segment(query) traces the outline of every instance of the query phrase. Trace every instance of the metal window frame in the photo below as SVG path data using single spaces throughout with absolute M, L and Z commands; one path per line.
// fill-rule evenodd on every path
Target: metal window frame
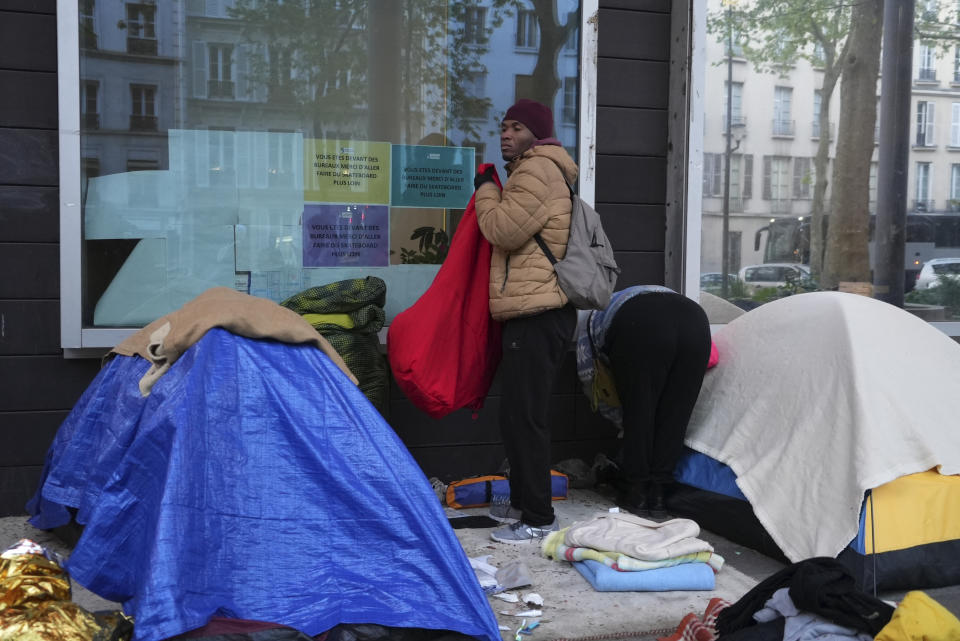
M 682 248 L 683 292 L 692 299 L 699 300 L 700 287 L 699 280 L 702 225 L 701 219 L 704 126 L 706 75 L 707 64 L 706 51 L 706 30 L 707 0 L 692 0 L 691 32 L 689 58 L 689 77 L 690 99 L 688 121 L 689 126 L 686 163 L 687 173 L 684 218 L 684 231 Z M 960 337 L 960 321 L 930 322 L 928 324 L 951 337 Z M 724 328 L 725 324 L 711 324 L 711 332 Z
M 81 164 L 80 139 L 79 6 L 77 0 L 57 0 L 57 34 L 59 134 L 60 294 L 61 345 L 65 358 L 82 358 L 99 356 L 135 332 L 139 328 L 86 328 L 82 326 L 82 244 L 80 168 Z M 587 202 L 594 205 L 596 166 L 596 112 L 598 29 L 598 0 L 580 0 L 580 88 L 579 105 L 578 162 L 580 166 L 579 194 Z

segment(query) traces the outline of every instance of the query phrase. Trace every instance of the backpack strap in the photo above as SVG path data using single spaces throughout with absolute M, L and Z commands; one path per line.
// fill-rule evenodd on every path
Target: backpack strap
M 554 255 L 543 240 L 539 232 L 538 232 L 533 235 L 533 237 L 537 243 L 552 265 L 554 265 L 558 262 Z M 565 180 L 565 184 L 567 185 L 570 192 L 571 202 L 571 215 L 573 210 L 573 203 L 572 201 L 576 194 L 571 184 Z

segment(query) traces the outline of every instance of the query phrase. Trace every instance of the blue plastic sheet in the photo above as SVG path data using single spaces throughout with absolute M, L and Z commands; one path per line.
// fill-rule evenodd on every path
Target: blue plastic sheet
M 135 620 L 137 641 L 156 641 L 202 626 L 213 615 L 282 623 L 314 636 L 340 623 L 374 623 L 389 626 L 452 630 L 491 641 L 501 639 L 496 620 L 429 483 L 395 433 L 356 387 L 316 348 L 241 338 L 216 328 L 184 354 L 158 382 L 147 399 L 133 398 L 144 363 L 136 357 L 116 357 L 90 387 L 65 423 L 48 456 L 44 483 L 32 505 L 35 523 L 55 523 L 64 507 L 81 507 L 87 526 L 66 566 L 75 580 L 105 598 L 120 601 Z

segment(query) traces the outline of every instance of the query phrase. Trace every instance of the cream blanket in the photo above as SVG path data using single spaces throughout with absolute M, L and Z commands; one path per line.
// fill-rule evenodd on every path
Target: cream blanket
M 221 327 L 235 334 L 250 338 L 269 339 L 292 344 L 307 343 L 321 349 L 355 385 L 357 380 L 335 349 L 307 322 L 295 312 L 267 299 L 252 296 L 224 287 L 216 287 L 207 290 L 178 309 L 154 321 L 113 348 L 110 352 L 130 356 L 137 354 L 151 362 L 151 367 L 139 382 L 141 394 L 148 397 L 154 384 L 187 349 L 199 340 L 212 327 Z
M 960 345 L 915 316 L 883 302 L 850 293 L 820 292 L 793 296 L 769 303 L 734 320 L 713 336 L 720 355 L 719 365 L 707 374 L 688 429 L 686 444 L 732 467 L 738 484 L 765 528 L 791 561 L 817 556 L 836 556 L 856 536 L 864 492 L 905 475 L 938 467 L 941 474 L 960 474 Z

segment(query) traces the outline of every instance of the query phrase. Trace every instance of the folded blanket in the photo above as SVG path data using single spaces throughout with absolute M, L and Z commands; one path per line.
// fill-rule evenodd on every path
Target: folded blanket
M 573 524 L 565 533 L 563 544 L 573 547 L 582 547 L 619 552 L 633 558 L 648 561 L 657 561 L 705 551 L 712 552 L 714 548 L 707 542 L 697 538 L 700 532 L 698 524 L 690 519 L 673 519 L 660 523 L 625 513 L 599 513 L 591 519 Z
M 545 538 L 541 550 L 543 556 L 557 560 L 575 561 L 592 560 L 603 563 L 607 566 L 619 571 L 643 571 L 689 563 L 703 562 L 709 564 L 716 574 L 720 571 L 725 561 L 721 556 L 712 552 L 704 551 L 656 561 L 646 561 L 638 559 L 613 551 L 596 550 L 592 548 L 568 546 L 563 543 L 563 539 L 568 527 L 559 531 L 551 533 Z
M 574 568 L 598 591 L 682 591 L 713 590 L 715 586 L 715 575 L 713 569 L 705 563 L 691 563 L 638 572 L 619 572 L 597 561 L 586 560 L 573 563 Z

